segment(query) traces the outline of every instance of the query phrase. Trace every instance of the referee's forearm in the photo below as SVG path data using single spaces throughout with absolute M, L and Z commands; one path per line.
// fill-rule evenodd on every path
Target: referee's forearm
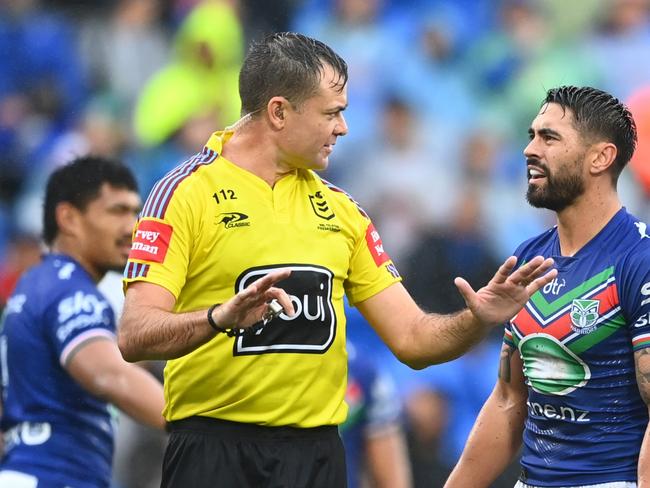
M 446 315 L 423 313 L 409 324 L 408 344 L 403 347 L 403 353 L 398 356 L 400 360 L 415 369 L 421 369 L 430 365 L 450 361 L 462 355 L 484 338 L 490 328 L 479 322 L 469 310 L 465 309 L 457 313 Z
M 146 360 L 165 360 L 178 358 L 194 350 L 214 337 L 216 333 L 207 322 L 207 310 L 183 313 L 174 313 L 150 306 L 131 304 L 126 301 L 118 336 L 118 345 L 125 360 L 131 362 Z

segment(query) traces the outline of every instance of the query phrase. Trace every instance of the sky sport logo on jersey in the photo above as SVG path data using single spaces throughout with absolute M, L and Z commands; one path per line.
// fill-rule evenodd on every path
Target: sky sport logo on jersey
M 57 308 L 58 315 L 57 319 L 59 325 L 56 332 L 57 337 L 60 341 L 64 341 L 74 330 L 80 329 L 101 323 L 108 324 L 109 319 L 103 312 L 109 308 L 109 303 L 93 294 L 86 294 L 82 291 L 77 291 L 74 295 L 61 300 Z
M 295 314 L 290 316 L 283 313 L 253 335 L 247 335 L 236 338 L 233 355 L 243 355 L 277 353 L 295 353 L 322 354 L 331 346 L 336 333 L 336 321 L 332 301 L 332 291 L 333 273 L 325 267 L 307 264 L 287 264 L 247 269 L 236 281 L 236 292 L 239 292 L 258 279 L 279 268 L 288 268 L 292 271 L 290 276 L 276 285 L 286 291 L 293 303 Z

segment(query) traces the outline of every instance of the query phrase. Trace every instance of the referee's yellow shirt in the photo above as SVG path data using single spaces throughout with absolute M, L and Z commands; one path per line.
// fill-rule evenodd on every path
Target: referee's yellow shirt
M 186 356 L 168 361 L 165 372 L 166 419 L 176 420 L 196 415 L 263 425 L 309 427 L 343 423 L 348 409 L 344 401 L 347 377 L 347 357 L 345 347 L 344 293 L 352 304 L 365 300 L 401 279 L 366 214 L 348 195 L 308 170 L 297 170 L 280 179 L 273 188 L 258 177 L 218 155 L 231 133 L 215 132 L 201 152 L 169 173 L 154 186 L 147 200 L 134 233 L 132 249 L 125 272 L 125 284 L 142 280 L 163 286 L 176 297 L 175 313 L 206 309 L 214 303 L 222 303 L 266 273 L 277 268 L 292 268 L 291 276 L 278 284 L 289 293 L 297 313 L 293 316 L 280 315 L 255 335 L 233 338 L 221 334 Z

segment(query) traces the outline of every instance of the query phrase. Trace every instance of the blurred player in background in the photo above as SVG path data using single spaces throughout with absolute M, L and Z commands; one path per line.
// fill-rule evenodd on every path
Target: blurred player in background
M 243 118 L 229 130 L 214 133 L 200 153 L 168 174 L 153 187 L 141 214 L 125 274 L 127 287 L 119 344 L 126 360 L 168 359 L 165 372 L 166 416 L 172 428 L 163 468 L 163 486 L 183 488 L 283 486 L 341 487 L 346 485 L 344 450 L 336 427 L 346 418 L 345 394 L 347 373 L 343 295 L 347 295 L 401 360 L 418 368 L 457 357 L 486 335 L 491 328 L 513 316 L 534 291 L 554 277 L 554 272 L 544 275 L 553 262 L 537 257 L 513 272 L 514 258 L 507 260 L 488 285 L 476 293 L 464 279 L 456 282 L 470 309 L 451 315 L 426 314 L 412 301 L 368 216 L 349 195 L 320 178 L 313 170 L 325 170 L 337 139 L 349 131 L 343 113 L 347 105 L 347 64 L 324 43 L 295 33 L 278 33 L 252 45 L 239 74 Z M 271 300 L 277 300 L 280 316 L 275 315 Z
M 412 486 L 408 452 L 402 426 L 401 411 L 401 403 L 392 379 L 377 363 L 373 357 L 361 355 L 352 341 L 347 340 L 348 360 L 348 381 L 345 399 L 349 407 L 347 420 L 339 427 L 345 448 L 348 477 L 348 488 L 367 486 L 378 488 L 407 488 Z
M 487 487 L 503 470 L 524 444 L 518 488 L 543 487 L 577 487 L 628 488 L 650 484 L 650 442 L 647 430 L 650 393 L 650 238 L 646 225 L 624 209 L 617 193 L 617 179 L 632 156 L 636 142 L 636 126 L 628 109 L 608 93 L 589 87 L 562 86 L 549 91 L 529 129 L 530 142 L 524 151 L 528 172 L 527 200 L 532 206 L 556 211 L 558 226 L 523 243 L 515 253 L 522 262 L 538 254 L 555 259 L 558 276 L 532 296 L 526 307 L 507 324 L 496 386 L 477 419 L 460 460 L 445 487 Z
M 108 270 L 123 268 L 130 248 L 132 231 L 140 205 L 136 183 L 130 171 L 121 164 L 97 157 L 82 157 L 55 171 L 50 177 L 47 185 L 44 208 L 44 239 L 50 250 L 41 263 L 27 271 L 20 280 L 3 313 L 0 331 L 0 374 L 2 390 L 2 426 L 6 448 L 0 466 L 0 488 L 66 487 L 83 488 L 107 488 L 110 482 L 115 414 L 111 402 L 138 421 L 160 429 L 166 425 L 161 414 L 164 404 L 161 384 L 141 368 L 124 361 L 117 347 L 115 318 L 109 303 L 95 286 Z

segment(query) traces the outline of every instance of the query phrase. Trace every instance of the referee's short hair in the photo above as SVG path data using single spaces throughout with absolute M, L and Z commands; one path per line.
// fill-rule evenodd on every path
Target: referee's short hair
M 264 109 L 271 98 L 281 96 L 287 99 L 295 108 L 317 92 L 325 65 L 331 65 L 338 77 L 334 84 L 342 90 L 348 79 L 348 70 L 346 62 L 325 43 L 298 33 L 288 32 L 281 32 L 266 36 L 263 40 L 253 43 L 246 56 L 239 74 L 239 89 L 242 106 L 242 115 L 256 113 Z

